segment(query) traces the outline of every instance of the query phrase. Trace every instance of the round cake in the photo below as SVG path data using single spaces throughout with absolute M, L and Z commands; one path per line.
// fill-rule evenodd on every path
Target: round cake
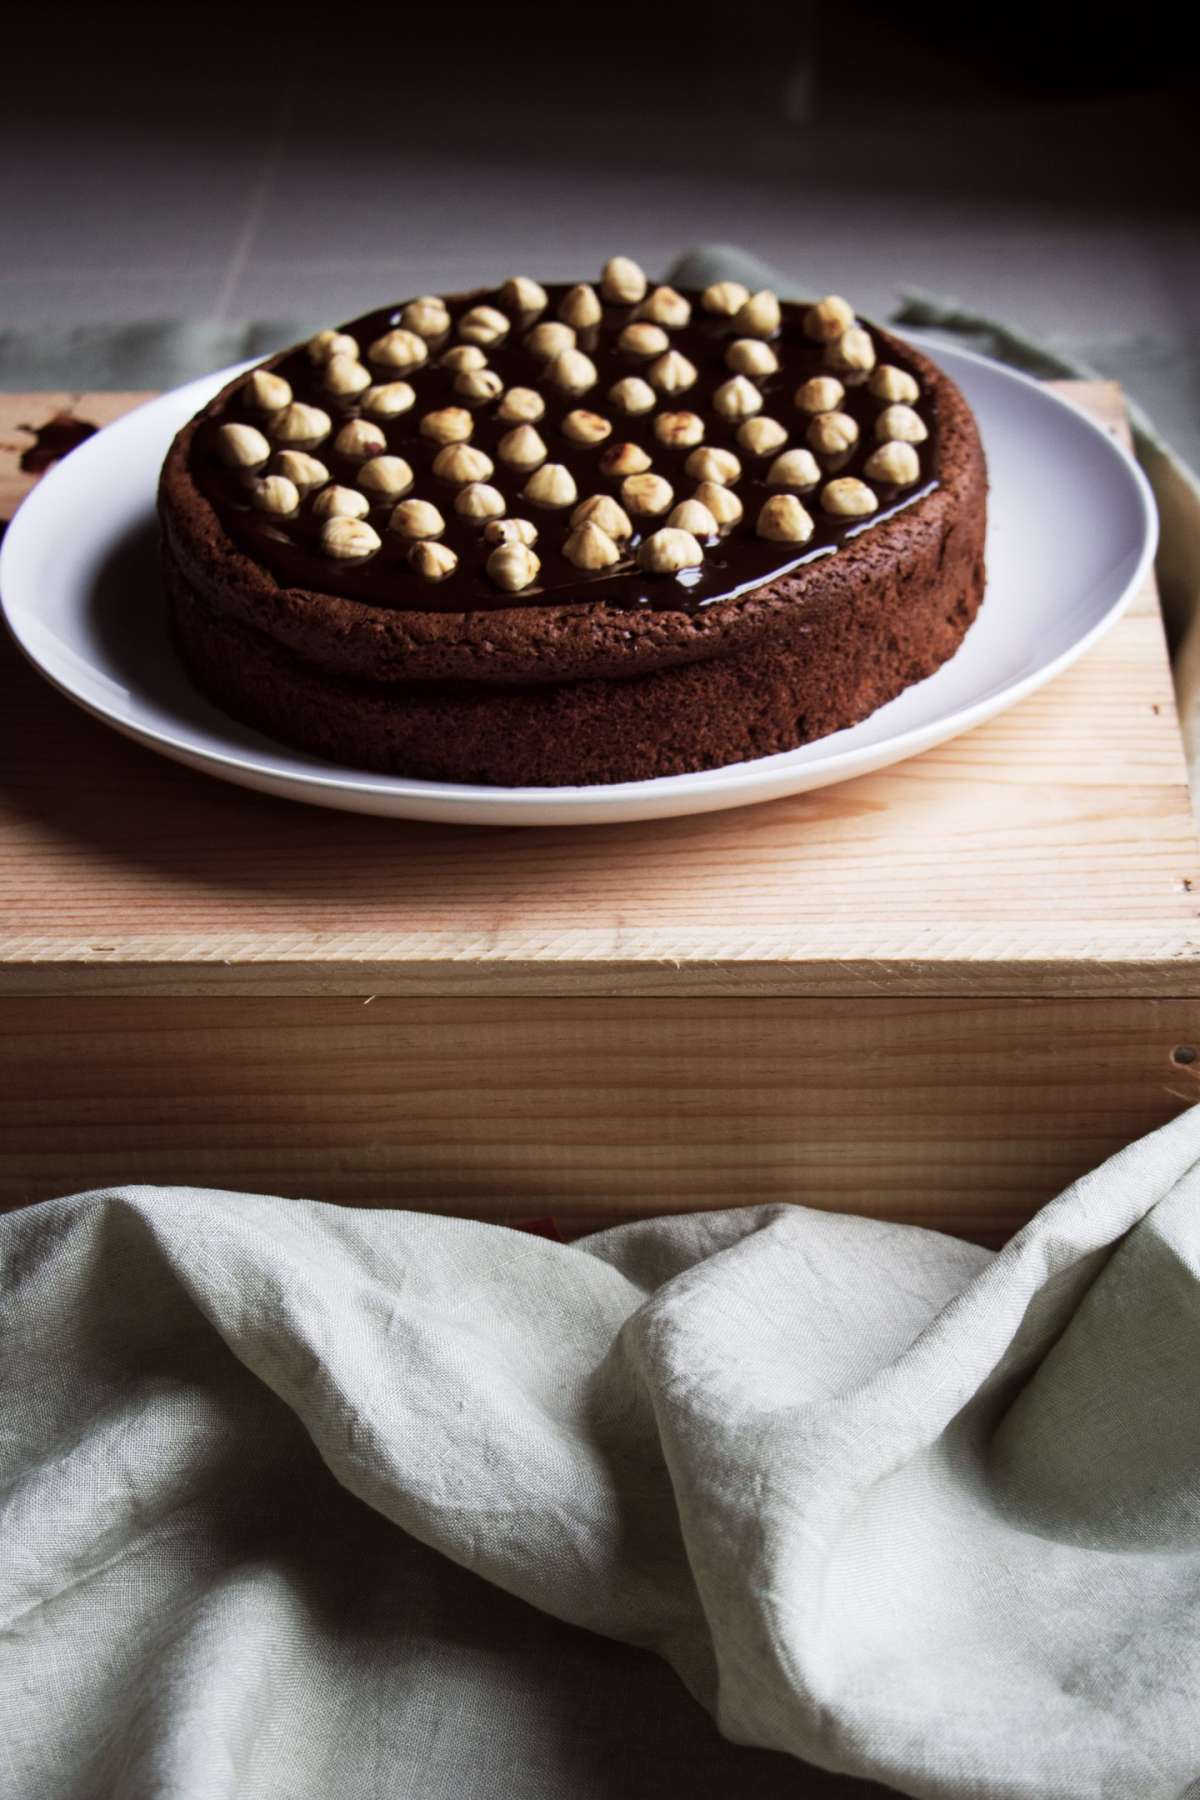
M 513 786 L 609 783 L 714 768 L 783 751 L 857 723 L 952 656 L 978 611 L 984 584 L 986 469 L 974 418 L 958 388 L 920 351 L 863 320 L 838 296 L 794 304 L 723 281 L 698 293 L 651 285 L 630 258 L 614 257 L 594 284 L 547 286 L 516 276 L 494 291 L 414 299 L 329 330 L 238 377 L 177 435 L 160 486 L 164 576 L 174 639 L 195 683 L 228 713 L 291 745 L 360 768 L 440 780 Z

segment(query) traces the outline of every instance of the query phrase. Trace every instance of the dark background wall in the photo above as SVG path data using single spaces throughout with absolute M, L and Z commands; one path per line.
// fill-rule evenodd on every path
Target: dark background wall
M 946 6 L 711 4 L 486 7 L 425 3 L 387 6 L 26 6 L 5 25 L 9 86 L 0 129 L 0 315 L 29 323 L 171 314 L 336 318 L 379 296 L 495 280 L 514 270 L 559 274 L 591 271 L 613 249 L 628 250 L 656 270 L 697 237 L 739 240 L 776 262 L 799 287 L 844 289 L 864 311 L 884 312 L 905 283 L 947 290 L 1048 332 L 1176 337 L 1196 329 L 1200 263 L 1195 227 L 1196 71 L 1169 48 L 1180 34 L 1167 7 L 1142 7 L 1119 34 L 1079 8 L 964 9 Z

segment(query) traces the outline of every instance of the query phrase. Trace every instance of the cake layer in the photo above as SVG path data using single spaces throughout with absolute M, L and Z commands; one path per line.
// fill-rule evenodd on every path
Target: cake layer
M 256 627 L 320 669 L 368 680 L 447 679 L 522 681 L 643 672 L 791 635 L 797 610 L 831 586 L 850 604 L 860 585 L 885 577 L 894 564 L 910 562 L 921 577 L 941 559 L 943 539 L 962 529 L 982 548 L 987 475 L 974 421 L 958 390 L 926 357 L 906 346 L 905 359 L 918 371 L 937 423 L 935 489 L 914 504 L 860 531 L 833 554 L 785 563 L 785 573 L 733 599 L 688 610 L 619 607 L 591 597 L 590 583 L 539 605 L 508 606 L 496 611 L 436 612 L 397 609 L 286 583 L 235 541 L 189 470 L 192 441 L 207 413 L 179 434 L 164 469 L 159 507 L 168 544 L 188 580 L 218 611 Z M 886 348 L 897 341 L 879 333 Z
M 968 629 L 983 595 L 987 472 L 973 416 L 955 385 L 919 350 L 855 318 L 841 300 L 782 306 L 770 295 L 660 290 L 619 303 L 606 292 L 514 282 L 494 292 L 409 302 L 326 333 L 231 383 L 174 441 L 160 486 L 165 571 L 178 645 L 199 684 L 232 713 L 293 744 L 357 766 L 442 779 L 544 785 L 609 782 L 718 766 L 787 749 L 857 722 L 947 659 Z
M 502 785 L 570 785 L 637 780 L 726 765 L 779 752 L 854 724 L 936 669 L 954 653 L 978 611 L 985 583 L 982 557 L 964 533 L 949 539 L 938 580 L 919 585 L 898 574 L 865 587 L 853 608 L 829 592 L 813 602 L 801 627 L 766 651 L 759 645 L 625 679 L 596 678 L 554 683 L 435 682 L 371 683 L 320 672 L 256 630 L 214 610 L 189 584 L 168 553 L 163 565 L 176 643 L 197 685 L 224 710 L 276 738 L 350 766 L 437 780 Z

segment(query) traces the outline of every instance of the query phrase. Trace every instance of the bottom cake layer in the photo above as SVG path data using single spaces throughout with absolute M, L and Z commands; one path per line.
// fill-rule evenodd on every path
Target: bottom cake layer
M 595 785 L 717 768 L 782 752 L 856 724 L 911 685 L 929 676 L 956 651 L 979 609 L 984 585 L 982 554 L 964 558 L 951 583 L 944 579 L 924 594 L 909 589 L 901 609 L 894 590 L 863 592 L 854 611 L 814 620 L 792 639 L 633 678 L 518 685 L 448 682 L 373 684 L 336 677 L 304 663 L 259 632 L 211 608 L 184 578 L 167 550 L 163 569 L 177 647 L 196 685 L 224 711 L 274 738 L 345 766 L 434 780 L 501 786 Z

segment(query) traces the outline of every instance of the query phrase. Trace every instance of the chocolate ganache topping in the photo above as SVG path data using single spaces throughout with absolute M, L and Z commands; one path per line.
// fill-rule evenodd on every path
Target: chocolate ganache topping
M 648 287 L 635 264 L 614 258 L 599 286 L 546 286 L 518 277 L 498 289 L 383 308 L 274 358 L 212 403 L 193 442 L 191 472 L 233 541 L 286 584 L 402 610 L 460 612 L 564 603 L 693 611 L 747 593 L 838 547 L 936 488 L 936 411 L 913 369 L 836 295 L 812 304 L 787 303 L 722 282 L 700 293 Z

